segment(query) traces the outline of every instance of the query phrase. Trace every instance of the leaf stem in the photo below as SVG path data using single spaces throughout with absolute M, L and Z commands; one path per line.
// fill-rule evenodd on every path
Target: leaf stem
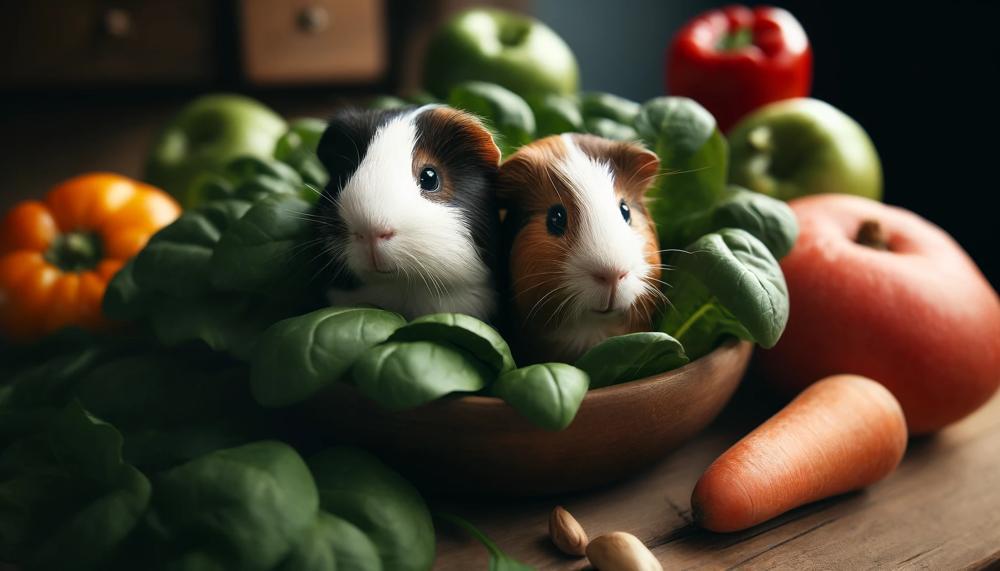
M 698 310 L 694 312 L 691 316 L 682 323 L 672 335 L 676 339 L 680 341 L 682 337 L 692 325 L 708 311 L 712 305 L 712 298 L 701 305 Z

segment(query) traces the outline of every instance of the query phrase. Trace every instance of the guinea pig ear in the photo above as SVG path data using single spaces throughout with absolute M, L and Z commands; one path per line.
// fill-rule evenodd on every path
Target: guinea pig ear
M 476 116 L 457 109 L 437 105 L 421 112 L 417 121 L 421 142 L 431 148 L 431 154 L 445 161 L 466 161 L 473 158 L 495 169 L 500 163 L 501 153 L 490 132 Z
M 622 179 L 626 182 L 625 192 L 635 193 L 641 196 L 657 176 L 660 165 L 659 157 L 653 152 L 636 143 L 619 143 L 612 160 Z
M 457 111 L 456 119 L 460 127 L 468 132 L 470 136 L 475 142 L 476 149 L 480 155 L 488 164 L 499 166 L 502 158 L 501 152 L 494 138 L 492 133 L 483 123 L 479 117 L 462 111 Z

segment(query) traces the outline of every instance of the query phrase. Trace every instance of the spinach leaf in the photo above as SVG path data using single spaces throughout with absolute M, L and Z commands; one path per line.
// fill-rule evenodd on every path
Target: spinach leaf
M 616 122 L 614 120 L 602 117 L 590 117 L 585 119 L 584 124 L 584 130 L 588 133 L 605 138 L 618 141 L 634 141 L 638 139 L 637 131 L 630 125 Z
M 173 297 L 190 299 L 204 295 L 211 291 L 209 275 L 213 250 L 223 232 L 236 220 L 243 216 L 252 204 L 245 201 L 227 200 L 210 202 L 194 210 L 187 211 L 174 222 L 156 233 L 135 259 L 133 277 L 136 285 L 143 290 L 160 293 Z
M 546 363 L 528 366 L 502 374 L 491 388 L 492 393 L 505 401 L 534 423 L 548 430 L 558 431 L 567 427 L 573 420 L 588 389 L 589 381 L 587 373 L 571 365 L 563 363 Z
M 383 570 L 422 571 L 430 568 L 433 562 L 435 546 L 433 524 L 427 506 L 415 488 L 402 477 L 389 469 L 371 454 L 355 448 L 335 447 L 313 456 L 307 461 L 317 484 L 322 509 L 348 522 L 364 533 L 374 545 L 380 557 Z M 338 551 L 338 566 L 341 555 Z
M 672 272 L 671 307 L 666 310 L 658 329 L 671 335 L 682 343 L 689 358 L 696 359 L 712 350 L 720 338 L 728 334 L 755 342 L 765 347 L 772 347 L 779 339 L 787 322 L 789 309 L 788 292 L 780 266 L 766 246 L 748 232 L 738 229 L 724 229 L 701 238 L 687 247 L 690 252 L 673 256 L 675 268 Z
M 246 295 L 229 295 L 218 293 L 194 299 L 162 298 L 151 310 L 150 323 L 157 338 L 163 345 L 170 347 L 193 341 L 201 341 L 216 351 L 226 352 L 241 360 L 248 360 L 253 353 L 258 337 L 273 323 L 288 315 L 289 309 L 271 304 L 268 300 Z
M 650 213 L 659 230 L 661 247 L 678 247 L 687 243 L 675 230 L 673 222 L 682 217 L 711 208 L 724 194 L 728 161 L 727 143 L 717 127 L 714 117 L 695 101 L 682 97 L 657 97 L 643 104 L 635 121 L 635 127 L 640 137 L 660 158 L 660 176 L 647 192 Z
M 474 392 L 483 389 L 495 375 L 484 364 L 460 350 L 444 344 L 426 341 L 410 342 L 390 342 L 373 347 L 360 356 L 353 369 L 353 381 L 362 393 L 388 410 L 397 411 L 416 407 L 453 392 Z
M 730 185 L 724 198 L 710 209 L 695 214 L 677 222 L 678 234 L 686 244 L 708 233 L 725 228 L 739 228 L 745 230 L 763 242 L 775 257 L 780 260 L 792 249 L 798 234 L 798 225 L 794 213 L 785 202 L 759 193 L 753 192 Z
M 659 332 L 640 332 L 609 338 L 590 349 L 574 365 L 587 373 L 590 379 L 589 389 L 593 389 L 643 378 L 675 369 L 688 363 L 688 359 L 680 342 L 669 335 Z
M 232 562 L 225 567 L 247 570 L 269 570 L 285 560 L 299 540 L 315 523 L 320 500 L 311 474 L 303 459 L 290 447 L 277 441 L 261 441 L 234 448 L 216 451 L 169 470 L 157 479 L 154 502 L 157 523 L 173 548 L 187 552 L 176 565 L 191 568 L 191 558 Z
M 317 189 L 324 189 L 330 177 L 316 155 L 316 148 L 321 137 L 327 126 L 327 122 L 319 119 L 311 118 L 303 118 L 291 122 L 288 132 L 277 141 L 274 153 L 275 158 L 289 165 L 301 175 L 303 182 Z
M 135 257 L 126 262 L 122 268 L 111 279 L 106 289 L 102 304 L 102 311 L 109 317 L 116 320 L 133 320 L 142 317 L 146 312 L 151 303 L 154 296 L 150 292 L 139 287 L 135 280 L 134 271 Z
M 489 556 L 489 571 L 534 571 L 535 568 L 520 562 L 514 559 L 502 551 L 491 539 L 465 519 L 452 514 L 439 513 L 435 516 L 462 529 L 472 536 L 478 541 L 487 549 Z
M 364 351 L 384 341 L 406 321 L 395 313 L 372 308 L 326 308 L 278 322 L 267 329 L 259 340 L 251 360 L 250 383 L 254 398 L 263 406 L 285 406 L 304 400 L 342 377 Z
M 479 116 L 494 133 L 503 156 L 508 156 L 521 146 L 533 141 L 536 128 L 534 116 L 530 107 L 519 95 L 499 85 L 477 81 L 468 81 L 458 84 L 452 88 L 447 101 L 448 105 Z
M 531 96 L 526 99 L 535 117 L 536 123 L 536 137 L 541 138 L 546 136 L 568 132 L 578 132 L 583 130 L 583 119 L 578 102 L 567 96 L 549 93 Z
M 605 118 L 620 124 L 631 125 L 636 121 L 641 109 L 640 104 L 625 98 L 610 93 L 598 92 L 587 92 L 580 95 L 580 106 L 584 117 L 588 119 L 593 118 Z
M 248 212 L 225 231 L 215 247 L 211 262 L 211 283 L 217 290 L 250 292 L 274 296 L 299 294 L 316 274 L 311 262 L 317 258 L 317 251 L 309 248 L 313 234 L 312 225 L 307 219 L 311 206 L 303 200 L 292 197 L 273 196 L 257 202 Z
M 307 532 L 288 558 L 278 567 L 276 571 L 328 571 L 332 569 L 351 571 L 381 571 L 385 569 L 376 547 L 370 538 L 353 524 L 337 516 L 321 511 L 313 527 Z
M 0 560 L 19 562 L 25 569 L 69 569 L 82 570 L 103 568 L 115 551 L 136 526 L 149 504 L 151 490 L 149 482 L 142 473 L 121 459 L 122 436 L 114 427 L 92 417 L 76 402 L 51 415 L 42 431 L 12 443 L 0 453 Z
M 438 313 L 419 317 L 395 331 L 388 341 L 438 341 L 448 343 L 467 352 L 500 373 L 513 370 L 516 366 L 508 344 L 496 330 L 480 320 L 465 314 L 455 313 Z

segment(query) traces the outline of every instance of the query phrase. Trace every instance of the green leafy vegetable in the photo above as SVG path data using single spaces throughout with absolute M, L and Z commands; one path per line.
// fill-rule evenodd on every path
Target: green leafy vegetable
M 545 94 L 527 98 L 527 101 L 533 112 L 536 122 L 536 137 L 541 138 L 546 136 L 568 132 L 579 132 L 583 130 L 583 117 L 578 103 L 571 97 L 555 94 Z
M 483 389 L 495 376 L 483 363 L 462 351 L 446 345 L 425 341 L 410 342 L 390 342 L 370 348 L 356 362 L 353 371 L 353 381 L 362 393 L 388 410 L 397 411 L 416 407 L 453 392 L 473 392 Z
M 409 105 L 409 103 L 401 98 L 390 95 L 381 95 L 374 98 L 369 102 L 368 107 L 375 110 L 385 110 L 401 108 Z
M 634 141 L 639 138 L 637 132 L 632 126 L 614 121 L 614 120 L 602 117 L 590 117 L 585 119 L 584 124 L 585 131 L 596 136 L 618 141 Z
M 465 519 L 452 514 L 437 513 L 437 517 L 454 525 L 462 529 L 477 540 L 487 549 L 489 556 L 489 571 L 534 571 L 535 568 L 520 562 L 514 559 L 502 551 L 491 539 Z
M 405 324 L 405 319 L 394 313 L 371 308 L 324 308 L 304 315 L 283 320 L 268 328 L 258 342 L 251 363 L 250 382 L 254 398 L 264 406 L 284 406 L 304 400 L 342 377 L 364 351 L 384 341 L 397 329 Z
M 456 313 L 441 313 L 422 316 L 415 319 L 394 332 L 388 341 L 436 341 L 448 343 L 467 352 L 500 373 L 514 369 L 516 366 L 508 344 L 497 331 L 485 323 L 468 315 Z
M 798 225 L 794 213 L 786 203 L 759 193 L 749 191 L 738 187 L 730 186 L 725 197 L 711 208 L 678 221 L 678 234 L 686 244 L 706 234 L 725 228 L 739 228 L 745 230 L 763 242 L 777 259 L 784 257 L 792 248 L 798 235 Z
M 133 320 L 140 317 L 145 313 L 151 302 L 151 292 L 140 288 L 135 280 L 134 273 L 135 258 L 132 258 L 113 276 L 106 289 L 102 304 L 102 311 L 111 318 L 121 320 Z
M 641 105 L 635 102 L 613 94 L 600 92 L 589 92 L 580 95 L 580 104 L 583 115 L 586 119 L 595 118 L 605 118 L 624 125 L 632 125 L 640 113 Z
M 157 479 L 155 505 L 158 524 L 174 546 L 183 548 L 187 553 L 208 554 L 209 558 L 231 563 L 226 568 L 266 571 L 276 566 L 287 557 L 299 539 L 315 525 L 319 504 L 319 497 L 311 474 L 304 461 L 291 447 L 277 441 L 261 441 L 239 447 L 213 452 L 170 470 Z
M 372 455 L 354 448 L 336 447 L 324 451 L 310 458 L 308 463 L 318 487 L 321 507 L 354 526 L 366 535 L 374 545 L 380 557 L 383 570 L 420 571 L 431 568 L 434 558 L 434 529 L 427 506 L 414 487 L 396 473 L 388 469 Z
M 700 238 L 687 248 L 690 252 L 676 255 L 673 262 L 676 267 L 672 272 L 671 307 L 667 309 L 659 325 L 659 330 L 669 334 L 681 342 L 690 359 L 697 358 L 709 352 L 723 336 L 729 334 L 755 342 L 765 347 L 772 347 L 780 337 L 788 320 L 789 304 L 787 288 L 778 262 L 762 242 L 746 231 L 738 229 L 724 229 Z
M 102 569 L 144 514 L 150 499 L 150 483 L 143 474 L 121 460 L 122 436 L 115 428 L 90 416 L 79 404 L 74 403 L 51 415 L 41 431 L 6 446 L 0 456 L 0 560 L 18 562 L 24 569 Z
M 210 292 L 209 274 L 214 247 L 225 230 L 251 208 L 251 203 L 244 201 L 226 200 L 210 202 L 194 210 L 187 211 L 174 222 L 152 236 L 145 248 L 136 256 L 133 271 L 134 283 L 144 291 L 154 292 L 180 298 L 195 298 Z M 127 289 L 120 294 L 128 300 Z M 129 285 L 121 282 L 120 287 Z
M 576 362 L 576 366 L 589 375 L 591 389 L 627 382 L 672 370 L 688 363 L 688 359 L 680 342 L 669 335 L 659 332 L 640 332 L 612 337 L 593 347 Z
M 678 247 L 686 244 L 675 233 L 673 222 L 688 215 L 711 208 L 725 193 L 728 154 L 726 141 L 718 129 L 714 117 L 695 101 L 682 97 L 657 97 L 643 104 L 635 122 L 637 133 L 660 158 L 660 175 L 647 193 L 651 215 L 659 230 L 661 247 Z
M 224 232 L 215 247 L 211 262 L 211 283 L 216 289 L 257 293 L 274 297 L 300 295 L 317 273 L 311 262 L 316 259 L 316 250 L 308 247 L 312 244 L 312 224 L 306 219 L 312 205 L 298 198 L 274 196 L 259 201 L 243 216 Z
M 327 571 L 331 569 L 343 569 L 355 571 L 380 571 L 384 569 L 376 546 L 367 535 L 350 522 L 326 512 L 320 512 L 313 527 L 304 534 L 287 559 L 278 567 L 278 571 Z
M 213 294 L 196 299 L 188 300 L 165 298 L 156 303 L 150 312 L 150 324 L 160 343 L 170 347 L 193 341 L 201 341 L 214 350 L 226 352 L 242 360 L 248 360 L 253 353 L 256 341 L 268 326 L 287 314 L 284 308 L 271 304 L 268 300 L 244 295 Z
M 492 393 L 501 398 L 534 423 L 546 429 L 555 431 L 564 429 L 572 422 L 588 389 L 589 381 L 587 373 L 571 365 L 563 363 L 547 363 L 533 365 L 508 372 L 500 376 L 492 387 Z
M 318 190 L 324 188 L 329 179 L 329 175 L 316 155 L 316 151 L 319 141 L 327 126 L 326 121 L 313 118 L 303 118 L 291 122 L 289 129 L 277 142 L 274 153 L 275 158 L 291 166 L 302 177 L 302 182 Z
M 476 81 L 470 81 L 455 85 L 449 94 L 447 103 L 453 107 L 464 110 L 481 117 L 497 136 L 497 143 L 505 157 L 521 146 L 533 141 L 536 128 L 535 119 L 530 107 L 519 95 L 499 85 Z

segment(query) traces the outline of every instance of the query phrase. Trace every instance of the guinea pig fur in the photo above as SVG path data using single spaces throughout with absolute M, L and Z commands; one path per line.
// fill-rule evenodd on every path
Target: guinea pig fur
M 369 304 L 395 311 L 409 318 L 437 312 L 460 312 L 488 320 L 496 311 L 496 256 L 499 246 L 499 219 L 494 188 L 501 154 L 489 131 L 472 115 L 444 106 L 430 106 L 389 110 L 342 110 L 331 119 L 316 152 L 332 177 L 319 202 L 316 218 L 320 235 L 336 269 L 328 298 L 333 305 Z
M 500 200 L 509 207 L 505 225 L 509 265 L 510 294 L 519 356 L 528 361 L 558 360 L 572 362 L 597 343 L 610 336 L 649 330 L 655 311 L 664 297 L 660 289 L 661 261 L 655 227 L 643 203 L 644 192 L 658 171 L 658 156 L 636 144 L 612 141 L 589 135 L 565 134 L 548 137 L 523 147 L 502 164 L 497 185 Z

